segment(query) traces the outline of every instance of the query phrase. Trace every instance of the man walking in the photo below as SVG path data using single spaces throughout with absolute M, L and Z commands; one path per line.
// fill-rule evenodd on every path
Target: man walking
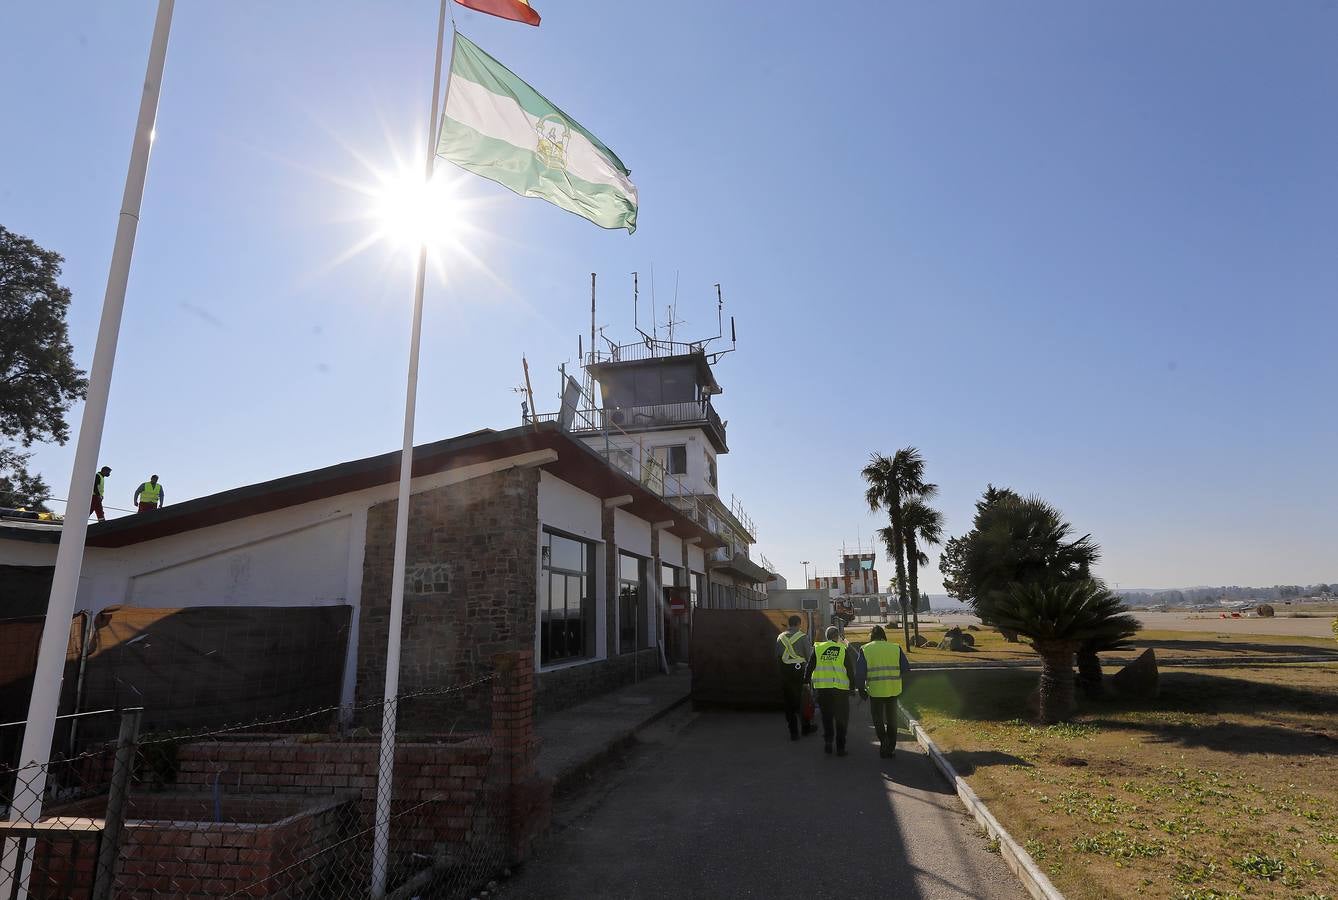
M 862 647 L 865 664 L 865 678 L 860 694 L 868 697 L 876 735 L 880 744 L 880 758 L 894 758 L 897 733 L 897 710 L 898 698 L 902 691 L 904 679 L 909 670 L 909 663 L 900 646 L 887 640 L 885 630 L 880 626 L 873 626 L 869 642 Z
M 165 504 L 165 495 L 163 487 L 159 482 L 159 476 L 155 473 L 148 482 L 142 483 L 134 492 L 133 502 L 137 505 L 137 512 L 142 513 L 154 510 Z
M 811 650 L 809 637 L 800 629 L 801 620 L 799 616 L 793 615 L 788 618 L 788 629 L 776 638 L 776 656 L 781 682 L 785 714 L 791 741 L 798 741 L 801 735 L 800 723 L 803 697 L 807 680 L 807 665 Z M 808 734 L 815 730 L 810 722 L 804 720 L 801 733 Z
M 826 640 L 816 644 L 808 666 L 811 683 L 816 691 L 823 724 L 824 752 L 831 755 L 834 741 L 837 756 L 847 756 L 846 743 L 849 715 L 849 693 L 855 677 L 853 656 L 844 643 L 837 642 L 838 634 L 837 626 L 829 626 L 825 632 Z
M 110 467 L 105 466 L 95 473 L 95 478 L 91 503 L 90 514 L 95 514 L 99 523 L 105 521 L 105 514 L 103 506 L 103 499 L 105 495 L 105 479 L 111 475 L 112 471 Z

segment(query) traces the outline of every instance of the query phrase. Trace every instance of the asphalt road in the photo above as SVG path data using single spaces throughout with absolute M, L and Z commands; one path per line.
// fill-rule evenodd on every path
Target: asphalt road
M 988 843 L 919 748 L 902 732 L 896 760 L 879 759 L 865 705 L 852 704 L 851 753 L 845 758 L 824 755 L 819 734 L 790 743 L 780 714 L 680 712 L 644 733 L 633 755 L 599 775 L 582 794 L 559 803 L 555 835 L 501 889 L 504 898 L 774 898 L 977 898 L 1019 900 L 1027 895 L 999 855 L 989 852 Z

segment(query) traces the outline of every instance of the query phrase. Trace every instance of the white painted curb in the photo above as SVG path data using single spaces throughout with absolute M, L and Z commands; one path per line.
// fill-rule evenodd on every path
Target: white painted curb
M 1001 855 L 1034 900 L 1065 900 L 1064 896 L 1049 880 L 1030 856 L 999 823 L 984 803 L 961 776 L 957 773 L 919 723 L 901 710 L 902 717 L 907 721 L 910 731 L 943 775 L 955 789 L 962 803 L 991 838 L 998 841 Z

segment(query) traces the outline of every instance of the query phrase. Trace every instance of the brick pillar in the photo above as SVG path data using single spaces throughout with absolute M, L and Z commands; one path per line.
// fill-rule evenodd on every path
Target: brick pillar
M 506 775 L 512 783 L 534 776 L 538 747 L 538 739 L 535 733 L 534 700 L 535 687 L 533 649 L 495 654 L 492 661 L 497 675 L 493 685 L 491 731 L 495 755 L 506 763 Z
M 507 854 L 510 861 L 520 861 L 530 857 L 535 841 L 549 829 L 552 813 L 552 782 L 537 775 L 538 738 L 535 732 L 534 698 L 535 690 L 533 649 L 495 654 L 493 660 L 496 676 L 493 686 L 491 731 L 493 750 L 491 773 L 494 788 L 505 796 L 507 823 Z

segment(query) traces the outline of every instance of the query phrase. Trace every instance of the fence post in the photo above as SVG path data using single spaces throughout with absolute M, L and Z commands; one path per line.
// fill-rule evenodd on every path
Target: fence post
M 122 711 L 113 769 L 94 879 L 92 900 L 110 900 L 115 877 L 115 869 L 119 850 L 129 784 L 137 752 L 137 743 L 142 709 Z

